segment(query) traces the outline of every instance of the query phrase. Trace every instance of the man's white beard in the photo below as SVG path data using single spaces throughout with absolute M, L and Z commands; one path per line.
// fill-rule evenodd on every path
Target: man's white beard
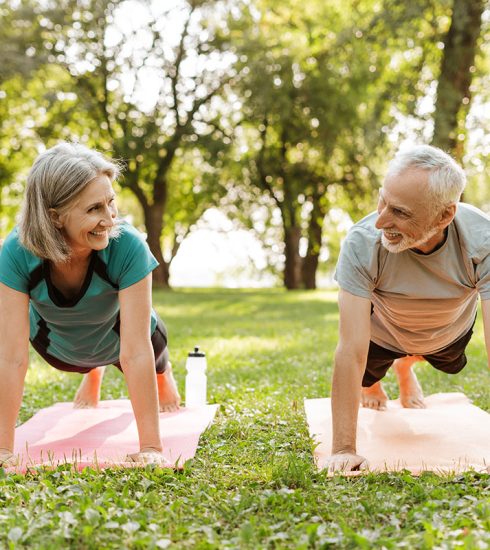
M 421 239 L 416 239 L 412 238 L 402 235 L 402 240 L 395 244 L 391 243 L 385 236 L 382 231 L 382 244 L 389 252 L 394 253 L 399 253 L 408 249 L 412 248 L 416 248 L 424 244 L 435 235 L 438 233 L 438 229 L 434 227 L 428 231 Z

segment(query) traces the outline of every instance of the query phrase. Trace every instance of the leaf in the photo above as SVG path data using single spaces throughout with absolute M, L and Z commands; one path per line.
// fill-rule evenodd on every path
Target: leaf
M 8 536 L 8 540 L 14 542 L 14 543 L 19 541 L 22 536 L 23 532 L 21 528 L 19 527 L 14 527 L 9 531 Z
M 131 534 L 139 530 L 141 525 L 137 522 L 134 522 L 130 521 L 123 525 L 122 524 L 122 528 L 126 533 Z
M 84 515 L 87 521 L 92 525 L 93 525 L 97 524 L 100 517 L 100 513 L 95 510 L 91 508 L 87 508 L 84 513 Z

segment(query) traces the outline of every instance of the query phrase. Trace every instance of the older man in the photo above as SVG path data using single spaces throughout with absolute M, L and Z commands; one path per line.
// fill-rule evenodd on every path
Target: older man
M 366 461 L 356 451 L 356 430 L 359 405 L 375 409 L 385 409 L 387 398 L 380 381 L 392 365 L 398 379 L 401 403 L 406 407 L 424 408 L 422 390 L 412 369 L 413 363 L 423 359 L 437 369 L 450 374 L 459 373 L 466 363 L 465 348 L 471 337 L 477 310 L 478 294 L 481 298 L 487 358 L 490 357 L 490 218 L 474 207 L 459 202 L 466 180 L 464 172 L 452 158 L 439 149 L 428 146 L 419 146 L 405 152 L 398 153 L 390 164 L 386 178 L 380 191 L 377 211 L 354 225 L 343 244 L 336 271 L 336 278 L 340 286 L 339 301 L 339 340 L 335 355 L 335 366 L 332 387 L 333 446 L 328 468 L 349 470 L 361 468 Z

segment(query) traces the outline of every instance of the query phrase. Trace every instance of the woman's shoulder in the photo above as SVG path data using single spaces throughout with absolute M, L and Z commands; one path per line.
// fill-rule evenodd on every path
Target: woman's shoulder
M 42 260 L 27 250 L 22 244 L 20 240 L 19 231 L 17 225 L 8 235 L 0 248 L 0 255 L 8 255 L 9 257 L 24 261 L 30 265 L 33 264 L 37 264 L 42 262 Z
M 115 281 L 121 289 L 127 287 L 136 282 L 146 275 L 156 267 L 158 263 L 152 254 L 146 242 L 145 236 L 133 226 L 126 222 L 121 222 L 117 229 L 117 235 L 112 238 L 109 246 L 105 249 L 99 252 L 107 266 L 109 276 Z
M 3 242 L 1 248 L 2 250 L 8 248 L 6 249 L 21 247 L 20 241 L 19 238 L 19 233 L 18 228 L 17 226 L 12 229 Z
M 43 260 L 32 254 L 21 244 L 19 236 L 18 229 L 14 228 L 5 240 L 0 250 L 0 281 L 10 287 L 23 292 L 27 292 L 28 282 L 32 275 L 41 265 Z
M 109 246 L 111 252 L 120 253 L 135 248 L 141 247 L 142 245 L 146 247 L 146 239 L 144 234 L 127 221 L 119 222 L 114 236 L 111 238 Z
M 109 246 L 100 253 L 107 264 L 114 264 L 125 263 L 131 258 L 141 258 L 151 255 L 148 245 L 146 241 L 146 236 L 131 224 L 126 221 L 121 221 L 118 225 L 114 236 L 110 238 Z

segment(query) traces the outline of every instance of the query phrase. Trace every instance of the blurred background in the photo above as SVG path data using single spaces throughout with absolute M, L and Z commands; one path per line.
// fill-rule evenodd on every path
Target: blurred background
M 210 1 L 160 0 L 0 0 L 0 241 L 14 227 L 27 173 L 36 155 L 61 140 L 76 141 L 98 149 L 125 164 L 124 175 L 117 184 L 119 212 L 145 233 L 150 247 L 161 264 L 154 274 L 154 286 L 284 287 L 290 290 L 329 286 L 342 238 L 351 224 L 373 210 L 389 158 L 400 148 L 427 142 L 448 151 L 465 167 L 469 183 L 463 199 L 490 213 L 490 187 L 487 182 L 490 146 L 490 2 L 482 0 L 235 0 Z

